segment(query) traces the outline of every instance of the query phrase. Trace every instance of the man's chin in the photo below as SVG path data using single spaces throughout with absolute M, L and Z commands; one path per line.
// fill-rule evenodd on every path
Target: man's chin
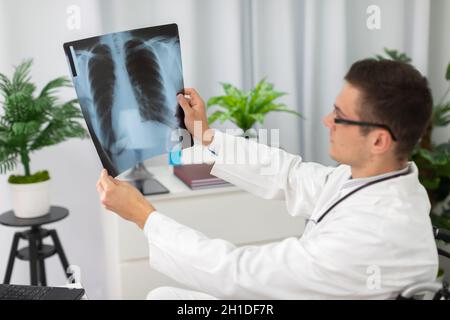
M 328 151 L 328 153 L 331 159 L 335 160 L 335 155 L 333 151 L 333 147 L 331 144 Z
M 339 163 L 341 163 L 341 159 L 334 153 L 333 152 L 333 151 L 330 147 L 329 154 L 330 158 L 335 161 Z

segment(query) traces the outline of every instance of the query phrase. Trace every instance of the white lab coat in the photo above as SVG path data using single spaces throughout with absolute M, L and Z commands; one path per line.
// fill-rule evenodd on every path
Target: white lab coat
M 418 170 L 414 163 L 409 163 L 409 174 L 373 185 L 354 194 L 339 204 L 319 223 L 309 222 L 303 234 L 265 245 L 237 247 L 225 240 L 209 238 L 199 232 L 179 223 L 159 212 L 151 213 L 144 228 L 149 244 L 149 262 L 152 267 L 195 290 L 201 291 L 219 298 L 246 299 L 382 299 L 395 297 L 406 286 L 421 281 L 433 281 L 437 273 L 438 259 L 429 216 L 430 204 L 425 190 L 418 180 Z M 290 215 L 316 220 L 338 198 L 366 181 L 362 179 L 349 180 L 351 172 L 349 166 L 327 167 L 319 164 L 303 162 L 301 157 L 248 140 L 221 133 L 216 130 L 215 139 L 209 148 L 219 154 L 211 173 L 265 199 L 284 199 Z M 258 155 L 259 163 L 226 164 L 227 158 L 234 150 L 249 155 Z

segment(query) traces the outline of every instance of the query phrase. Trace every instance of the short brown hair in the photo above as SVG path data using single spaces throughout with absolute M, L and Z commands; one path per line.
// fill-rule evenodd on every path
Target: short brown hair
M 344 80 L 361 91 L 361 101 L 359 111 L 359 115 L 363 121 L 385 124 L 393 131 L 397 140 L 397 147 L 395 151 L 398 158 L 404 160 L 408 159 L 414 147 L 422 136 L 430 121 L 432 110 L 432 98 L 427 79 L 420 74 L 412 65 L 398 61 L 386 60 L 365 59 L 354 63 L 346 75 Z M 361 129 L 365 135 L 372 129 L 366 127 Z

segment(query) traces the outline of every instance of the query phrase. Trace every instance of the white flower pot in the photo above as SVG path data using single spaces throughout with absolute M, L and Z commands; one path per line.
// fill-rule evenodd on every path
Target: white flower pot
M 13 210 L 16 217 L 21 218 L 34 218 L 45 215 L 49 212 L 50 206 L 50 180 L 27 184 L 15 184 L 9 183 L 11 189 Z

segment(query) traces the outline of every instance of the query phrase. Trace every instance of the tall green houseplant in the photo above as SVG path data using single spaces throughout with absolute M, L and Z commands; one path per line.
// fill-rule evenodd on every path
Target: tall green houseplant
M 32 174 L 30 164 L 30 154 L 47 146 L 54 145 L 73 137 L 84 138 L 88 136 L 86 131 L 77 120 L 82 118 L 81 112 L 77 105 L 77 100 L 72 100 L 60 103 L 56 95 L 58 90 L 64 87 L 71 87 L 70 82 L 66 77 L 59 77 L 47 83 L 42 89 L 39 94 L 35 96 L 36 86 L 31 81 L 30 72 L 32 59 L 25 61 L 15 68 L 14 73 L 11 79 L 0 72 L 0 93 L 3 99 L 0 103 L 4 109 L 0 113 L 0 175 L 15 169 L 19 161 L 23 165 L 24 176 L 10 176 L 9 183 L 30 183 L 49 180 L 48 171 L 39 172 Z
M 448 88 L 442 96 L 433 107 L 432 119 L 421 140 L 414 150 L 412 155 L 411 160 L 415 162 L 419 169 L 419 179 L 426 189 L 432 205 L 432 209 L 436 208 L 436 205 L 447 199 L 450 193 L 450 140 L 440 144 L 433 143 L 432 138 L 432 133 L 435 128 L 442 127 L 446 127 L 450 125 L 450 100 L 447 99 L 450 92 L 450 62 L 445 72 L 444 77 L 447 82 Z M 450 209 L 448 208 L 450 204 L 445 204 L 441 212 L 432 212 L 432 219 L 434 224 L 442 228 L 450 229 Z M 404 53 L 399 53 L 397 50 L 384 49 L 385 56 L 381 55 L 376 56 L 377 59 L 390 59 L 407 63 L 411 63 L 411 59 Z
M 245 132 L 257 123 L 263 124 L 266 116 L 270 112 L 287 112 L 301 117 L 301 114 L 288 108 L 285 104 L 276 102 L 277 99 L 287 94 L 274 90 L 273 84 L 269 83 L 263 78 L 253 89 L 248 92 L 243 91 L 228 83 L 222 83 L 222 85 L 225 95 L 212 97 L 207 102 L 208 109 L 216 104 L 220 108 L 209 116 L 208 121 L 211 124 L 218 120 L 222 123 L 229 119 Z

